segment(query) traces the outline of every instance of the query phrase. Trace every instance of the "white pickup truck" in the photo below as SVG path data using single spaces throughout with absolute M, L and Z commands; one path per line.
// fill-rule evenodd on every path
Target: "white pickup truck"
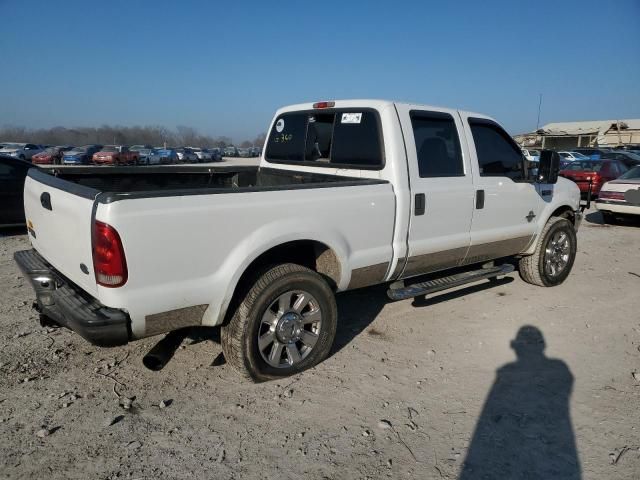
M 49 320 L 68 327 L 97 345 L 110 346 L 190 326 L 220 326 L 225 358 L 244 375 L 258 381 L 288 375 L 316 364 L 329 354 L 338 324 L 335 293 L 387 282 L 391 299 L 402 299 L 509 273 L 517 266 L 524 281 L 541 286 L 559 285 L 569 275 L 576 253 L 576 233 L 581 217 L 579 187 L 558 175 L 558 156 L 544 151 L 536 178 L 532 178 L 521 150 L 494 120 L 479 114 L 450 109 L 374 100 L 346 100 L 295 105 L 278 110 L 271 124 L 259 167 L 238 167 L 60 168 L 48 173 L 33 168 L 25 182 L 25 210 L 32 249 L 16 253 L 15 259 L 36 290 L 38 310 Z

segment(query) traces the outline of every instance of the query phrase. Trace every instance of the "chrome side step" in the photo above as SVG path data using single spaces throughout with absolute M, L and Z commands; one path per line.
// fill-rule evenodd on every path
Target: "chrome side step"
M 388 297 L 393 300 L 401 300 L 440 291 L 485 279 L 506 275 L 514 271 L 514 266 L 510 264 L 503 265 L 489 268 L 485 268 L 456 274 L 427 281 L 400 288 L 390 288 L 387 292 Z

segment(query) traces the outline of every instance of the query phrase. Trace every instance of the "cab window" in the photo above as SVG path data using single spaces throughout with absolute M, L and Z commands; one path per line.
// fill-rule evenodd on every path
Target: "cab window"
M 480 176 L 501 176 L 508 177 L 515 181 L 525 179 L 524 158 L 520 149 L 506 132 L 496 124 L 490 121 L 479 119 L 469 119 L 470 125 L 478 159 Z
M 423 178 L 436 177 L 464 176 L 463 162 L 457 129 L 453 117 L 449 114 L 437 112 L 411 111 L 410 115 L 414 137 L 418 164 L 419 176 Z
M 265 155 L 267 161 L 275 163 L 291 163 L 338 168 L 380 169 L 385 165 L 378 113 L 370 109 L 328 109 L 319 111 L 295 112 L 282 114 L 276 120 L 269 135 Z

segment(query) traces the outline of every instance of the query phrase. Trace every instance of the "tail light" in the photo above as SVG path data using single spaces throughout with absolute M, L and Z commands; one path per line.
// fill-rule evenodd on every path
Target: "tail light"
M 335 106 L 335 102 L 331 101 L 325 101 L 321 102 L 317 102 L 313 104 L 313 108 L 316 109 L 320 109 L 331 108 Z
M 125 255 L 121 239 L 117 231 L 110 225 L 97 221 L 94 222 L 93 242 L 93 262 L 96 281 L 99 285 L 112 288 L 119 287 L 125 284 L 128 278 L 128 274 Z
M 600 191 L 599 196 L 600 199 L 607 199 L 612 200 L 625 201 L 625 199 L 624 192 L 602 191 Z

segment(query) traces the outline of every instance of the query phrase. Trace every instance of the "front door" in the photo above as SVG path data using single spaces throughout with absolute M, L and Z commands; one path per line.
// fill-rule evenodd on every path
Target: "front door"
M 408 242 L 408 256 L 401 278 L 442 270 L 458 265 L 464 258 L 470 243 L 470 230 L 474 191 L 468 150 L 465 142 L 461 141 L 462 124 L 456 110 L 434 109 L 426 110 L 420 106 L 398 105 L 398 110 L 405 140 L 410 178 L 412 204 Z
M 524 251 L 533 240 L 538 216 L 543 202 L 536 188 L 536 184 L 529 180 L 525 169 L 527 164 L 520 149 L 506 132 L 492 120 L 469 117 L 463 113 L 462 117 L 471 154 L 477 161 L 472 162 L 479 167 L 474 170 L 473 178 L 476 195 L 470 234 L 470 245 L 465 264 L 470 264 L 511 255 Z

